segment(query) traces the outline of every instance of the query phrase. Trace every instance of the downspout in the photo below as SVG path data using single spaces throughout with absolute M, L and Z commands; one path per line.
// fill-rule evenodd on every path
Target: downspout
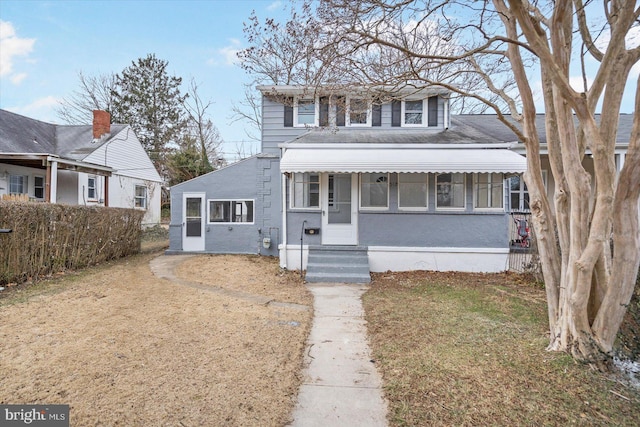
M 287 215 L 286 186 L 286 181 L 287 177 L 286 174 L 281 174 L 282 200 L 282 234 L 283 232 L 282 241 L 283 255 L 281 256 L 282 268 L 287 269 L 288 262 L 287 261 Z M 282 147 L 280 158 L 282 158 L 286 149 Z

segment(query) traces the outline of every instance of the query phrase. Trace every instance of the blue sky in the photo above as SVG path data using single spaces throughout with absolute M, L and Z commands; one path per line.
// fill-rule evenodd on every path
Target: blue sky
M 231 124 L 231 106 L 244 98 L 244 84 L 251 80 L 236 63 L 235 52 L 245 47 L 243 26 L 254 9 L 261 20 L 267 17 L 286 19 L 289 15 L 284 11 L 289 0 L 185 0 L 179 1 L 159 0 L 52 0 L 46 1 L 24 0 L 0 0 L 0 108 L 52 123 L 61 123 L 54 110 L 61 98 L 70 96 L 78 86 L 78 73 L 95 76 L 121 72 L 133 62 L 152 53 L 158 58 L 169 62 L 169 74 L 181 77 L 186 84 L 192 77 L 199 85 L 201 99 L 215 102 L 209 111 L 225 143 L 222 150 L 229 160 L 243 142 L 245 152 L 258 152 L 258 142 L 248 142 L 242 121 Z M 621 113 L 633 113 L 634 90 L 640 64 L 636 64 L 630 76 Z M 634 31 L 635 44 L 640 42 L 640 31 Z M 533 79 L 534 89 L 540 83 Z
M 78 72 L 91 76 L 119 73 L 134 61 L 151 53 L 169 62 L 169 73 L 182 78 L 186 84 L 192 77 L 200 86 L 201 99 L 214 101 L 210 114 L 226 143 L 222 150 L 228 153 L 235 151 L 239 141 L 247 141 L 243 123 L 230 124 L 230 111 L 232 104 L 241 101 L 244 95 L 243 83 L 251 80 L 234 61 L 236 51 L 244 47 L 243 22 L 247 22 L 253 9 L 261 19 L 268 17 L 288 16 L 284 11 L 285 2 L 270 0 L 184 0 L 180 1 L 130 0 L 56 0 L 44 1 L 22 0 L 0 0 L 0 13 L 2 45 L 0 49 L 0 108 L 50 123 L 61 123 L 55 112 L 58 100 L 69 96 L 78 86 Z M 258 143 L 250 143 L 251 148 L 258 149 Z

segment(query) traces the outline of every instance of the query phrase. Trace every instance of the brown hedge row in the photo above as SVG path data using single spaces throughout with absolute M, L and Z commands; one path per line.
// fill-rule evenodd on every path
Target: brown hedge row
M 136 253 L 140 251 L 142 211 L 118 208 L 75 206 L 29 202 L 0 201 L 0 229 L 12 229 L 12 233 L 0 233 L 0 285 L 15 282 L 19 283 L 69 269 L 75 269 Z

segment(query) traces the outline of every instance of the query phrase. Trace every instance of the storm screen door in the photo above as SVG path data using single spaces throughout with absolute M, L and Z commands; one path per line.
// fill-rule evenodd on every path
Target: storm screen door
M 205 223 L 206 219 L 205 212 L 205 193 L 185 193 L 183 196 L 183 223 L 182 225 L 183 251 L 204 251 L 205 247 Z
M 321 187 L 323 192 L 322 203 L 322 225 L 321 236 L 323 245 L 357 245 L 358 241 L 357 210 L 358 193 L 357 174 L 342 174 L 326 173 L 322 175 Z

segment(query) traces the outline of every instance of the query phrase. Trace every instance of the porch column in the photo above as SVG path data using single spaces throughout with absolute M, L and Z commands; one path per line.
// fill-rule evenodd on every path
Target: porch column
M 105 207 L 109 206 L 109 176 L 105 176 L 104 179 L 104 205 Z
M 47 161 L 46 180 L 45 201 L 49 203 L 56 203 L 57 199 L 57 177 L 58 161 Z

